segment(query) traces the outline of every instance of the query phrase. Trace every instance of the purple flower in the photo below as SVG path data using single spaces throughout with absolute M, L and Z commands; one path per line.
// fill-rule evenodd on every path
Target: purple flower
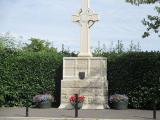
M 49 94 L 40 94 L 33 97 L 33 102 L 37 103 L 50 101 L 53 102 L 54 98 Z
M 114 102 L 127 101 L 128 101 L 128 97 L 125 95 L 117 94 L 113 94 L 115 95 L 111 95 L 109 99 L 109 100 L 111 103 Z

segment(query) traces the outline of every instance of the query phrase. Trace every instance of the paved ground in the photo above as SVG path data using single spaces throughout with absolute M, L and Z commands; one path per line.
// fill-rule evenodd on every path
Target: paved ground
M 126 110 L 113 110 L 107 109 L 109 110 L 79 110 L 79 118 L 87 118 L 93 120 L 92 118 L 107 119 L 139 119 L 148 120 L 152 120 L 153 112 L 149 110 L 130 110 L 132 109 Z M 50 118 L 68 118 L 68 120 L 69 120 L 72 118 L 74 118 L 74 110 L 65 110 L 53 108 L 49 109 L 29 109 L 29 117 L 40 117 L 47 118 L 44 120 L 53 120 Z M 17 117 L 13 120 L 22 120 L 21 117 L 25 117 L 25 108 L 0 108 L 0 120 L 9 120 L 4 118 L 11 117 L 9 118 Z M 160 120 L 160 111 L 157 111 L 157 120 Z M 35 119 L 38 120 L 40 120 L 40 118 Z

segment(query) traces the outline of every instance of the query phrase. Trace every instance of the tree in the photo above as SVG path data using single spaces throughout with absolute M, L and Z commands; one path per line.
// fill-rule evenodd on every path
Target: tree
M 141 36 L 144 38 L 150 36 L 150 35 L 152 31 L 157 34 L 158 34 L 158 37 L 160 37 L 160 15 L 159 17 L 160 11 L 160 0 L 125 0 L 128 2 L 132 4 L 138 5 L 143 4 L 156 4 L 155 9 L 158 15 L 157 16 L 155 15 L 148 15 L 146 19 L 145 17 L 142 21 L 143 25 L 145 25 L 147 28 L 143 35 Z
M 124 46 L 121 40 L 118 40 L 118 43 L 116 45 L 116 52 L 118 53 L 122 53 L 124 50 Z
M 8 31 L 7 33 L 1 34 L 0 35 L 0 49 L 9 48 L 13 49 L 14 48 L 16 47 L 15 42 L 15 40 L 16 38 L 12 36 Z
M 56 49 L 55 48 L 51 48 L 49 47 L 50 43 L 45 41 L 46 40 L 43 40 L 35 38 L 30 38 L 32 39 L 28 39 L 32 42 L 29 44 L 26 43 L 26 45 L 23 49 L 27 51 L 37 52 L 41 51 L 45 51 L 49 50 L 56 51 Z
M 98 40 L 98 44 L 97 48 L 94 49 L 93 54 L 93 55 L 97 57 L 102 56 L 103 53 L 106 52 L 105 48 L 106 50 L 105 46 L 106 47 L 104 43 L 102 48 L 101 46 L 101 42 L 99 41 Z
M 64 57 L 77 57 L 78 54 L 74 51 L 71 52 L 68 47 L 68 49 L 65 49 L 64 44 L 62 44 L 62 51 L 61 49 L 60 54 Z
M 133 42 L 132 40 L 131 43 L 130 43 L 128 51 L 131 52 L 135 51 L 136 52 L 140 52 L 141 51 L 141 47 L 138 41 L 137 45 L 136 43 L 135 45 Z

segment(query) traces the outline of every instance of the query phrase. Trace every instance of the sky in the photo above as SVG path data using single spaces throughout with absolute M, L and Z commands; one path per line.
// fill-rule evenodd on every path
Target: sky
M 72 16 L 78 12 L 81 7 L 81 0 L 0 0 L 0 33 L 10 32 L 13 36 L 17 37 L 18 43 L 26 43 L 31 37 L 43 39 L 50 42 L 52 45 L 60 50 L 63 43 L 65 48 L 65 49 L 69 49 L 73 51 L 79 51 L 80 43 L 80 26 L 72 22 Z M 125 0 L 91 0 L 91 9 L 98 13 L 100 18 L 100 21 L 96 23 L 91 29 L 91 47 L 95 49 L 98 45 L 98 41 L 100 41 L 101 47 L 104 43 L 106 45 L 106 49 L 109 50 L 111 46 L 111 44 L 115 45 L 118 40 L 123 40 L 122 41 L 126 49 L 127 49 L 132 40 L 136 44 L 139 42 L 142 50 L 145 51 L 160 51 L 160 39 L 156 34 L 152 34 L 149 38 L 144 39 L 141 37 L 143 33 L 146 29 L 146 27 L 142 25 L 141 21 L 149 14 L 157 14 L 154 10 L 154 5 L 147 5 L 135 6 L 125 2 Z M 18 39 L 21 35 L 23 38 Z

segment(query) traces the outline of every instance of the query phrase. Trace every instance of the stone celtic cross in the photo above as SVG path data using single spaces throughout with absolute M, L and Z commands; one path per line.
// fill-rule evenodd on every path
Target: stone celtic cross
M 90 48 L 90 29 L 93 24 L 97 21 L 98 21 L 98 14 L 95 14 L 90 8 L 90 0 L 82 0 L 82 9 L 80 9 L 80 11 L 75 15 L 73 15 L 73 22 L 78 22 L 81 26 L 81 31 L 80 46 L 80 52 L 78 56 L 81 57 L 91 57 L 92 55 Z

